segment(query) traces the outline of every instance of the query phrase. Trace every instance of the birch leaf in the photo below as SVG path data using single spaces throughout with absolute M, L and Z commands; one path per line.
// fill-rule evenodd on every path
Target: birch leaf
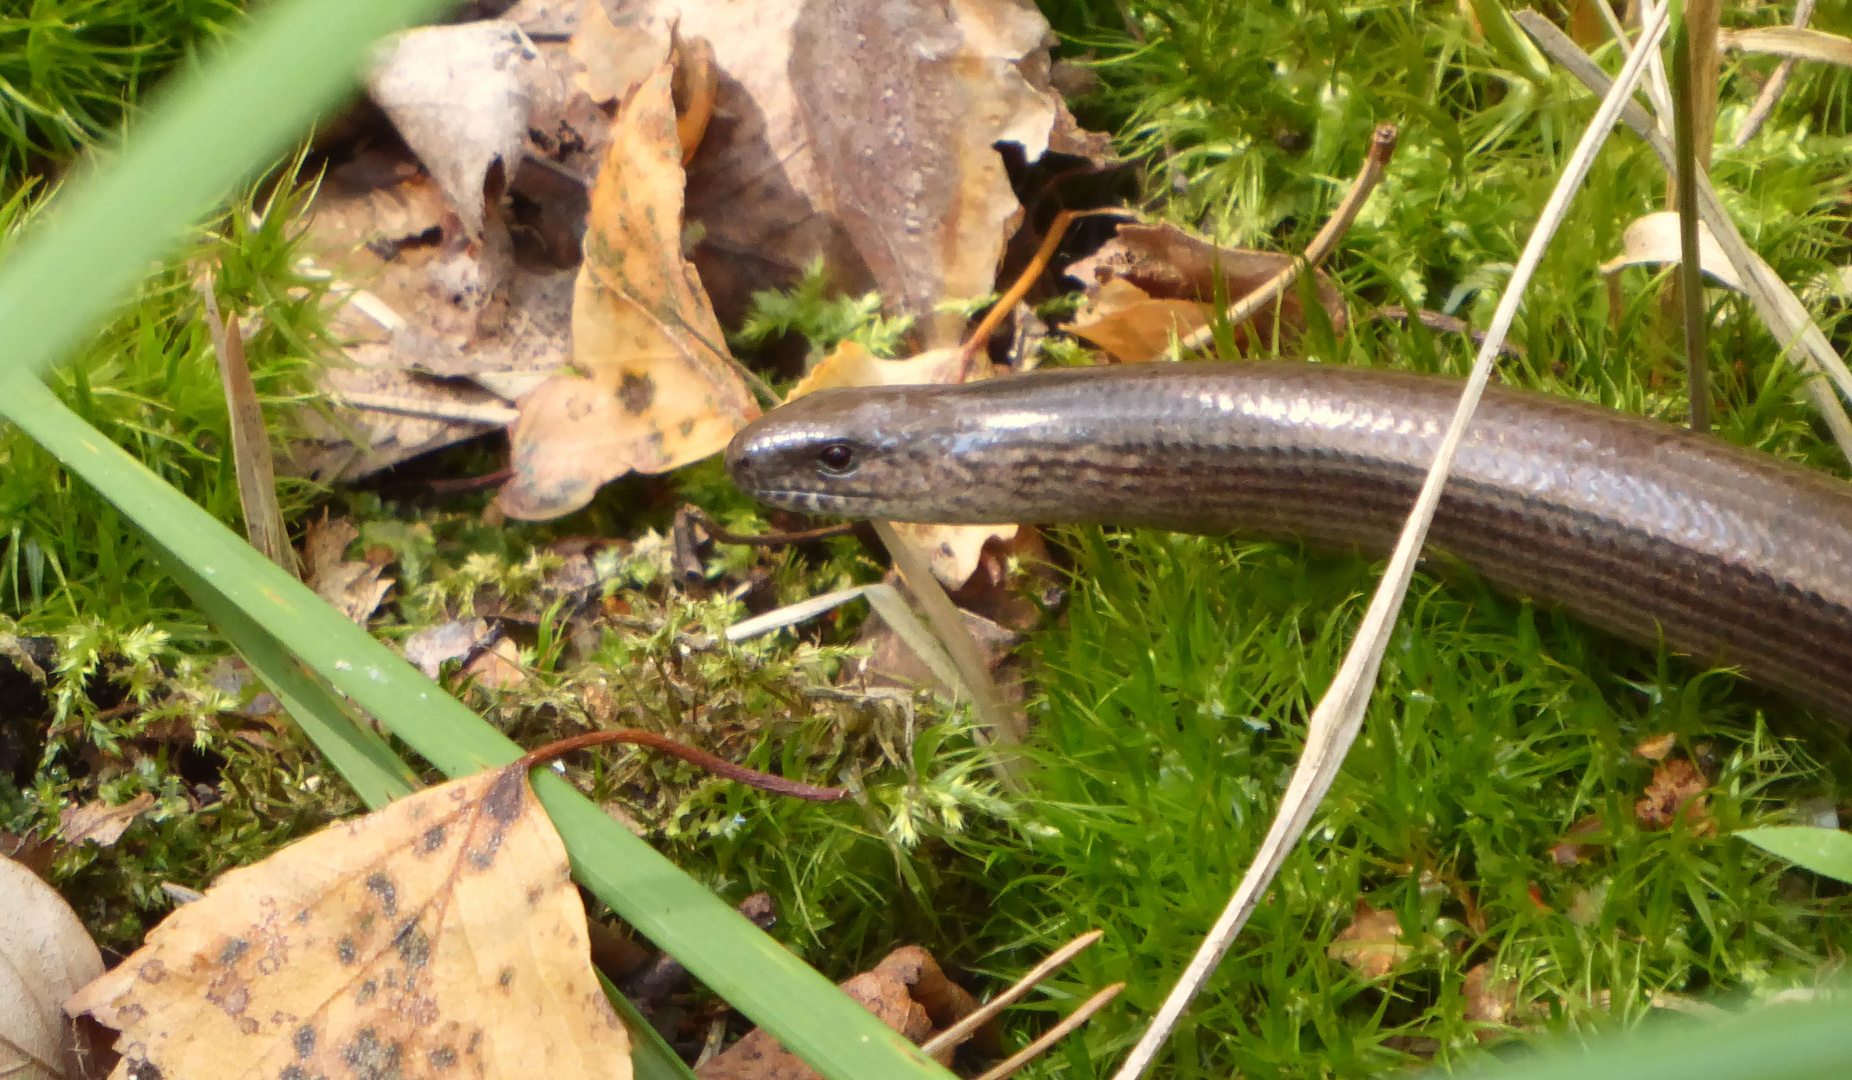
M 150 1076 L 371 1077 L 428 1076 L 629 1079 L 629 1039 L 591 970 L 585 914 L 560 839 L 533 796 L 520 764 L 435 786 L 359 819 L 337 823 L 252 866 L 226 873 L 200 900 L 174 911 L 124 963 L 77 992 L 64 1006 L 122 1032 L 114 1080 Z

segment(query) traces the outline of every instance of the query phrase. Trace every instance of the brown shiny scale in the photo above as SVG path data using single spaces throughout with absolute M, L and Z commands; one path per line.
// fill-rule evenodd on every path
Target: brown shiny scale
M 769 505 L 821 513 L 947 523 L 1111 523 L 1196 532 L 1232 531 L 1389 550 L 1458 399 L 1458 380 L 1334 365 L 1258 362 L 1161 364 L 1053 371 L 953 387 L 895 387 L 819 392 L 773 411 L 738 433 L 726 456 L 737 485 Z M 1428 542 L 1508 591 L 1563 606 L 1594 624 L 1648 646 L 1659 640 L 1705 660 L 1738 664 L 1750 677 L 1847 724 L 1852 716 L 1852 484 L 1667 424 L 1562 399 L 1493 386 L 1485 393 L 1439 507 Z

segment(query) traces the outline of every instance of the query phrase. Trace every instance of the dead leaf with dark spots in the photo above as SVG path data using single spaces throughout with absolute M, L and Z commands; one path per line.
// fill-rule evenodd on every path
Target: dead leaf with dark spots
M 841 989 L 891 1028 L 918 1045 L 976 1009 L 976 1004 L 969 994 L 948 979 L 929 952 L 915 945 L 895 950 L 870 971 L 857 975 L 841 984 Z M 818 1074 L 761 1029 L 755 1029 L 695 1071 L 700 1080 L 818 1080 Z M 949 1063 L 950 1047 L 941 1063 Z
M 317 594 L 353 621 L 364 626 L 395 583 L 394 579 L 383 575 L 383 568 L 346 558 L 346 551 L 359 534 L 357 529 L 347 518 L 324 518 L 310 525 L 305 538 L 303 558 L 307 571 L 307 582 Z
M 50 1080 L 90 1080 L 101 1073 L 78 1026 L 59 1008 L 64 999 L 103 972 L 99 951 L 72 910 L 58 892 L 23 865 L 0 858 L 0 1076 Z
M 590 967 L 585 913 L 561 842 L 517 764 L 430 788 L 362 818 L 336 823 L 254 865 L 226 873 L 199 901 L 174 910 L 124 963 L 77 992 L 64 1006 L 118 1030 L 124 1059 L 112 1076 L 436 1076 L 629 1078 L 630 1042 Z
M 1064 273 L 1087 288 L 1087 300 L 1068 329 L 1126 362 L 1157 360 L 1167 352 L 1173 335 L 1183 338 L 1207 325 L 1219 307 L 1238 301 L 1288 268 L 1296 257 L 1286 253 L 1220 247 L 1172 225 L 1120 224 L 1115 237 L 1091 256 L 1069 264 Z M 1306 327 L 1305 315 L 1297 290 L 1289 290 L 1279 301 L 1261 310 L 1244 326 L 1233 328 L 1238 345 L 1245 349 L 1255 333 L 1270 341 L 1277 317 L 1283 340 L 1294 340 Z M 1315 273 L 1317 295 L 1335 329 L 1341 330 L 1347 322 L 1341 296 L 1326 274 Z
M 1414 948 L 1403 941 L 1402 928 L 1394 910 L 1374 908 L 1359 897 L 1351 924 L 1338 934 L 1327 949 L 1328 957 L 1345 963 L 1367 979 L 1376 979 L 1387 975 L 1400 963 L 1414 954 Z
M 757 410 L 729 356 L 717 320 L 698 276 L 681 256 L 683 167 L 672 94 L 673 67 L 665 62 L 624 104 L 614 125 L 611 146 L 593 191 L 584 262 L 575 284 L 572 328 L 575 375 L 555 375 L 519 401 L 520 417 L 510 430 L 512 476 L 496 502 L 511 517 L 533 520 L 557 517 L 586 505 L 603 483 L 632 471 L 656 474 L 717 453 Z
M 1549 849 L 1553 861 L 1560 866 L 1574 865 L 1587 861 L 1601 850 L 1598 846 L 1579 842 L 1578 838 L 1598 833 L 1604 830 L 1605 824 L 1600 815 L 1586 815 L 1572 824 L 1563 837 Z
M 114 846 L 135 819 L 155 806 L 157 801 L 152 793 L 143 792 L 130 800 L 115 806 L 108 805 L 99 800 L 77 807 L 69 807 L 60 812 L 59 835 L 68 844 L 75 846 L 88 842 L 106 848 Z
M 1676 744 L 1676 735 L 1671 732 L 1644 740 L 1633 749 L 1633 755 L 1647 760 L 1660 761 L 1666 758 Z
M 1664 829 L 1681 820 L 1698 835 L 1709 835 L 1715 832 L 1715 823 L 1707 817 L 1707 799 L 1701 794 L 1708 786 L 1706 779 L 1690 761 L 1681 758 L 1663 761 L 1655 770 L 1644 796 L 1636 802 L 1635 817 L 1641 827 L 1650 830 Z

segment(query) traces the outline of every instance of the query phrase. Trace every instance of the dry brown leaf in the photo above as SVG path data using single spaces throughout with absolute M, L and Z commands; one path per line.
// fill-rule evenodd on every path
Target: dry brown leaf
M 432 175 L 471 237 L 479 241 L 495 221 L 485 210 L 485 199 L 497 199 L 522 159 L 528 128 L 529 101 L 521 69 L 538 57 L 531 42 L 516 24 L 499 19 L 449 25 L 423 27 L 399 33 L 382 45 L 367 79 L 369 92 Z
M 630 1042 L 590 968 L 586 919 L 560 840 L 528 786 L 523 764 L 435 786 L 362 818 L 333 825 L 250 867 L 227 872 L 200 901 L 180 907 L 150 933 L 143 948 L 65 1003 L 72 1015 L 86 1013 L 123 1033 L 117 1045 L 125 1057 L 113 1076 L 393 1077 L 454 1074 L 480 1077 L 629 1078 Z
M 1415 948 L 1403 942 L 1401 926 L 1394 911 L 1373 909 L 1365 900 L 1358 898 L 1352 923 L 1337 935 L 1327 950 L 1328 957 L 1345 963 L 1367 979 L 1379 978 L 1388 974 L 1402 961 L 1413 955 Z
M 100 801 L 95 801 L 80 807 L 69 807 L 60 812 L 59 831 L 65 843 L 75 846 L 89 841 L 105 848 L 113 846 L 137 817 L 154 807 L 157 801 L 152 793 L 144 792 L 118 806 L 110 806 Z
M 1067 329 L 1126 363 L 1150 362 L 1165 357 L 1174 343 L 1209 324 L 1210 306 L 1192 300 L 1155 298 L 1127 280 L 1114 277 L 1090 292 Z
M 0 1075 L 13 1080 L 86 1080 L 90 1075 L 84 1053 L 88 1046 L 60 1007 L 61 1001 L 104 970 L 100 954 L 74 913 L 57 892 L 22 865 L 0 857 Z
M 1588 860 L 1601 850 L 1598 846 L 1580 843 L 1577 838 L 1599 833 L 1606 827 L 1601 815 L 1586 815 L 1571 825 L 1564 837 L 1549 849 L 1553 861 L 1560 866 L 1574 865 Z
M 1153 359 L 1167 351 L 1172 331 L 1180 334 L 1207 324 L 1219 298 L 1223 305 L 1239 300 L 1290 267 L 1295 256 L 1284 253 L 1219 247 L 1172 225 L 1120 224 L 1115 237 L 1091 256 L 1069 264 L 1064 273 L 1086 286 L 1090 308 L 1084 320 L 1077 317 L 1072 331 L 1129 362 Z M 1234 330 L 1237 343 L 1245 349 L 1254 333 L 1269 341 L 1277 318 L 1282 339 L 1290 341 L 1303 331 L 1306 319 L 1296 288 Z M 1341 331 L 1347 321 L 1340 293 L 1325 274 L 1314 274 L 1319 299 L 1334 327 Z
M 526 681 L 527 675 L 519 660 L 519 649 L 511 639 L 504 637 L 490 648 L 479 653 L 462 669 L 465 675 L 475 680 L 477 684 L 498 690 L 512 689 Z
M 349 546 L 359 535 L 357 528 L 347 518 L 324 518 L 310 525 L 305 538 L 303 558 L 307 571 L 307 582 L 317 594 L 353 621 L 364 626 L 395 583 L 394 579 L 383 576 L 383 568 L 360 561 L 348 561 L 345 554 Z
M 1048 83 L 1050 27 L 1028 0 L 974 0 L 954 5 L 889 4 L 871 0 L 822 5 L 790 0 L 752 0 L 723 4 L 675 0 L 605 0 L 614 25 L 643 28 L 664 41 L 673 22 L 683 35 L 711 41 L 721 76 L 714 120 L 688 174 L 688 218 L 705 229 L 693 256 L 719 309 L 730 319 L 744 311 L 752 292 L 789 285 L 815 258 L 824 257 L 837 287 L 850 293 L 879 289 L 894 312 L 919 316 L 928 348 L 948 346 L 957 340 L 963 318 L 932 311 L 940 301 L 990 293 L 999 257 L 1020 213 L 995 143 L 1016 143 L 1031 163 L 1048 151 L 1098 154 L 1105 143 L 1081 133 Z
M 1667 733 L 1644 740 L 1633 749 L 1633 755 L 1652 761 L 1660 761 L 1666 758 L 1676 744 L 1677 738 L 1675 733 Z
M 1655 770 L 1644 796 L 1636 802 L 1635 815 L 1640 827 L 1651 830 L 1668 828 L 1676 821 L 1682 820 L 1699 835 L 1708 835 L 1715 831 L 1715 823 L 1707 818 L 1707 799 L 1701 794 L 1709 785 L 1700 771 L 1688 760 L 1682 758 L 1664 761 Z
M 584 5 L 580 24 L 570 43 L 570 54 L 581 66 L 575 77 L 577 86 L 593 100 L 602 104 L 612 104 L 623 98 L 632 88 L 641 85 L 669 55 L 669 40 L 635 25 L 616 26 L 599 0 L 588 0 Z
M 1460 990 L 1465 1002 L 1464 1019 L 1485 1024 L 1503 1026 L 1512 1022 L 1518 1010 L 1516 998 L 1516 984 L 1508 979 L 1493 979 L 1493 964 L 1488 961 L 1476 965 L 1466 973 Z M 1475 1035 L 1481 1042 L 1502 1037 L 1504 1033 L 1486 1028 L 1475 1031 Z
M 556 375 L 520 401 L 521 416 L 510 431 L 512 478 L 498 496 L 498 505 L 513 518 L 552 518 L 585 506 L 602 484 L 629 471 L 658 473 L 714 454 L 758 411 L 726 352 L 719 324 L 695 271 L 681 257 L 682 166 L 671 87 L 673 68 L 665 62 L 624 104 L 614 125 L 611 146 L 593 191 L 584 262 L 575 283 L 572 324 L 574 365 L 583 375 Z
M 430 678 L 438 679 L 444 661 L 468 657 L 489 638 L 491 631 L 486 620 L 479 618 L 454 620 L 419 630 L 406 639 L 403 648 L 405 658 Z
M 1612 274 L 1629 266 L 1673 264 L 1682 261 L 1682 249 L 1679 231 L 1679 215 L 1674 211 L 1662 211 L 1643 216 L 1628 226 L 1623 235 L 1623 253 L 1600 265 L 1602 274 Z M 1722 285 L 1740 293 L 1746 291 L 1741 278 L 1706 225 L 1698 222 L 1699 265 L 1702 271 L 1715 284 Z
M 915 945 L 890 952 L 875 968 L 841 983 L 841 989 L 884 1023 L 917 1045 L 977 1008 L 970 995 L 947 978 L 929 952 Z M 695 1071 L 702 1080 L 818 1080 L 818 1074 L 764 1031 L 755 1029 Z M 949 1048 L 941 1063 L 949 1063 Z

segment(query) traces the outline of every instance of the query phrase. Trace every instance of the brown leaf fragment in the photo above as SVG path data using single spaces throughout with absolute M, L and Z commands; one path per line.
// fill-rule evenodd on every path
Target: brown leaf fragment
M 666 35 L 659 35 L 628 21 L 621 26 L 613 22 L 604 5 L 595 0 L 586 0 L 579 26 L 570 43 L 570 54 L 581 66 L 575 77 L 576 85 L 592 100 L 601 104 L 614 104 L 642 82 L 669 56 L 669 42 Z
M 345 559 L 347 549 L 358 536 L 358 529 L 347 518 L 324 518 L 310 525 L 304 543 L 304 562 L 307 568 L 307 582 L 316 593 L 356 623 L 364 625 L 396 582 L 383 574 L 383 568 Z
M 1490 961 L 1477 964 L 1466 973 L 1461 988 L 1461 994 L 1465 1004 L 1464 1013 L 1465 1019 L 1487 1025 L 1507 1026 L 1517 1011 L 1516 984 L 1510 980 L 1494 978 L 1494 965 Z M 1487 1027 L 1476 1030 L 1475 1035 L 1481 1042 L 1501 1037 L 1503 1033 Z
M 485 214 L 485 196 L 498 197 L 521 160 L 527 132 L 529 104 L 520 69 L 537 57 L 532 43 L 516 24 L 499 19 L 451 25 L 423 27 L 397 34 L 381 47 L 366 81 L 369 92 L 432 175 L 471 237 L 480 241 L 491 221 Z
M 1606 826 L 1600 814 L 1590 814 L 1575 821 L 1561 839 L 1549 849 L 1553 861 L 1560 866 L 1574 865 L 1588 860 L 1601 850 L 1598 846 L 1580 843 L 1577 838 L 1601 832 Z
M 498 505 L 511 517 L 533 520 L 560 516 L 586 505 L 602 483 L 631 471 L 659 473 L 716 453 L 758 411 L 725 349 L 724 337 L 697 274 L 681 257 L 682 167 L 671 92 L 672 68 L 665 63 L 624 103 L 614 124 L 611 146 L 593 192 L 583 262 L 573 289 L 572 346 L 574 365 L 583 375 L 555 375 L 520 400 L 520 418 L 510 431 L 513 477 L 498 496 Z
M 1676 744 L 1676 735 L 1671 732 L 1644 740 L 1633 749 L 1633 754 L 1647 760 L 1660 761 L 1666 758 Z
M 0 1076 L 33 1080 L 88 1080 L 93 1074 L 86 1059 L 87 1043 L 59 1007 L 64 998 L 103 972 L 99 951 L 62 897 L 23 865 L 0 858 Z
M 453 620 L 418 630 L 404 641 L 404 657 L 430 678 L 437 679 L 444 661 L 467 658 L 490 638 L 491 630 L 486 620 L 478 618 Z
M 913 945 L 889 953 L 877 966 L 840 984 L 840 988 L 888 1026 L 917 1044 L 929 1039 L 935 1030 L 949 1026 L 977 1007 L 968 994 L 947 979 L 929 952 Z M 818 1074 L 764 1031 L 756 1028 L 695 1071 L 700 1080 L 818 1080 Z
M 463 669 L 463 673 L 474 680 L 477 684 L 497 690 L 513 689 L 527 680 L 527 673 L 520 663 L 518 646 L 510 639 L 505 637 L 496 642 L 494 646 L 477 654 Z
M 436 786 L 361 818 L 335 824 L 250 867 L 229 871 L 198 901 L 175 910 L 124 963 L 77 992 L 64 1006 L 119 1030 L 123 1059 L 112 1076 L 414 1077 L 423 1076 L 629 1078 L 630 1043 L 590 968 L 586 917 L 561 843 L 517 764 Z
M 1073 332 L 1128 362 L 1139 362 L 1163 356 L 1173 333 L 1180 337 L 1207 324 L 1220 303 L 1227 305 L 1256 290 L 1291 265 L 1295 257 L 1287 253 L 1220 247 L 1172 225 L 1120 224 L 1115 237 L 1092 255 L 1068 265 L 1064 273 L 1087 287 L 1087 304 L 1072 325 Z M 1237 343 L 1245 349 L 1255 333 L 1270 340 L 1277 317 L 1283 340 L 1293 340 L 1305 329 L 1305 314 L 1296 290 L 1289 290 L 1279 301 L 1261 310 L 1250 322 L 1234 329 Z M 1326 274 L 1314 273 L 1318 298 L 1335 328 L 1342 330 L 1346 319 L 1341 296 Z
M 1635 811 L 1636 820 L 1642 828 L 1654 830 L 1667 828 L 1682 818 L 1700 836 L 1715 832 L 1715 823 L 1707 818 L 1707 799 L 1701 794 L 1709 785 L 1696 767 L 1688 760 L 1680 758 L 1663 761 L 1655 770 L 1644 796 L 1636 802 Z
M 1085 138 L 1048 84 L 1049 25 L 1027 0 L 978 0 L 952 5 L 891 4 L 867 0 L 821 5 L 792 0 L 754 0 L 712 5 L 683 0 L 604 0 L 614 26 L 643 28 L 665 41 L 674 22 L 683 36 L 711 42 L 719 76 L 713 120 L 688 173 L 688 218 L 705 229 L 692 255 L 720 310 L 730 319 L 744 311 L 754 291 L 788 286 L 818 256 L 824 259 L 835 287 L 851 294 L 878 288 L 894 313 L 919 316 L 928 348 L 954 344 L 964 319 L 932 310 L 942 300 L 986 295 L 993 287 L 996 264 L 1020 216 L 996 143 L 1015 143 L 1031 163 L 1050 150 L 1090 153 L 1102 142 Z
M 1175 343 L 1209 324 L 1210 307 L 1193 300 L 1155 298 L 1124 278 L 1112 278 L 1090 292 L 1067 329 L 1125 363 L 1149 362 L 1164 357 Z
M 114 846 L 135 819 L 155 806 L 156 800 L 152 793 L 143 792 L 127 802 L 112 807 L 98 800 L 79 807 L 69 807 L 60 812 L 59 833 L 65 842 L 74 846 L 90 842 L 106 848 Z
M 1399 963 L 1413 955 L 1415 948 L 1403 942 L 1400 922 L 1393 910 L 1373 908 L 1360 897 L 1357 901 L 1352 923 L 1337 935 L 1327 950 L 1328 957 L 1349 965 L 1366 979 L 1375 979 L 1388 975 Z

